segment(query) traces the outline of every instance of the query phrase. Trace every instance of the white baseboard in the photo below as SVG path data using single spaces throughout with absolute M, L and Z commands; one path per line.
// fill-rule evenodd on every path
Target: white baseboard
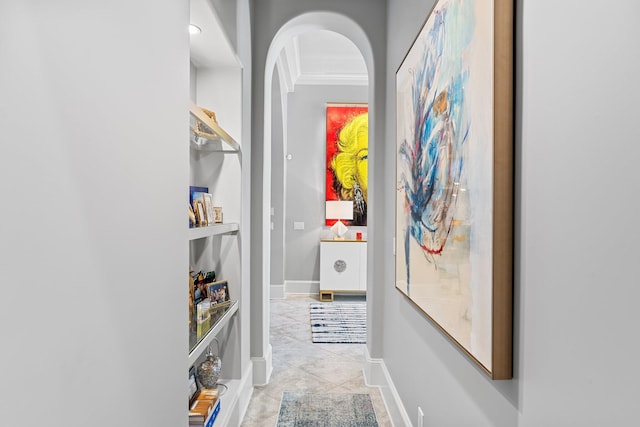
M 273 370 L 272 357 L 272 347 L 269 343 L 266 353 L 264 357 L 252 357 L 251 359 L 253 366 L 253 385 L 260 386 L 268 384 L 271 374 Z
M 270 299 L 285 299 L 286 295 L 285 290 L 285 284 L 271 284 L 270 287 Z
M 320 281 L 285 281 L 284 290 L 285 288 L 285 294 L 318 294 L 320 289 Z
M 379 387 L 386 408 L 394 427 L 398 426 L 409 427 L 413 427 L 412 423 L 389 374 L 383 359 L 377 359 L 371 358 L 368 352 L 368 348 L 365 347 L 365 359 L 364 376 L 366 385 Z
M 247 410 L 252 396 L 253 390 L 253 371 L 254 369 L 251 363 L 243 374 L 240 385 L 240 390 L 238 398 L 238 404 L 239 420 L 242 421 Z

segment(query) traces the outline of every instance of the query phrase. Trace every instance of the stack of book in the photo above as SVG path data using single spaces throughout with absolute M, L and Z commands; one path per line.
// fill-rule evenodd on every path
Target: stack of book
M 220 409 L 220 401 L 218 398 L 218 391 L 215 389 L 202 389 L 191 406 L 189 412 L 189 427 L 212 427 Z

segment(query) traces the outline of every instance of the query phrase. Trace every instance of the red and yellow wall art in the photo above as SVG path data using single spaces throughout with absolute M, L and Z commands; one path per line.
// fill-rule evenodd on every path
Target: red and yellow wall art
M 339 200 L 353 202 L 353 220 L 349 221 L 343 220 L 346 225 L 367 226 L 368 172 L 368 108 L 366 104 L 332 104 L 327 104 L 326 117 L 326 201 Z M 326 225 L 330 227 L 337 221 L 326 219 Z

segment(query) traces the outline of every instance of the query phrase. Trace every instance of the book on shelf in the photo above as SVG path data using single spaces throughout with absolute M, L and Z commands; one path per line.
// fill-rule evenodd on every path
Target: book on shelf
M 207 408 L 207 415 L 203 417 L 201 414 L 196 415 L 192 416 L 192 410 L 189 411 L 189 426 L 194 427 L 210 427 L 213 425 L 216 418 L 220 410 L 220 401 L 217 397 L 211 406 L 212 402 L 208 400 L 203 400 L 201 406 Z
M 209 415 L 215 406 L 218 399 L 218 389 L 206 389 L 202 388 L 198 390 L 196 397 L 195 395 L 190 405 L 189 416 L 191 421 L 204 421 Z

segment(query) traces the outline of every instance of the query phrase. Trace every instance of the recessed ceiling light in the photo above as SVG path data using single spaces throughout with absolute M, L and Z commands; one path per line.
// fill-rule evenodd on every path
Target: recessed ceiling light
M 189 34 L 192 35 L 198 34 L 201 33 L 201 28 L 193 24 L 189 24 Z

